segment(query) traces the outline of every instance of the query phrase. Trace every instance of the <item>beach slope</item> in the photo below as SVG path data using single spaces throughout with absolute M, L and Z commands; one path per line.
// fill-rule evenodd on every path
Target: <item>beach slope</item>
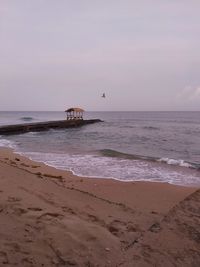
M 125 183 L 107 179 L 92 179 L 74 176 L 72 173 L 58 170 L 30 160 L 18 155 L 7 149 L 0 149 L 0 266 L 69 266 L 189 266 L 193 267 L 200 266 L 200 191 L 196 188 L 188 188 L 166 184 L 156 183 L 135 182 Z

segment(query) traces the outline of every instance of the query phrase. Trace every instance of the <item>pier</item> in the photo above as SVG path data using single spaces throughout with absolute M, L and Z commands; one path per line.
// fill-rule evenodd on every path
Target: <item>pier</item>
M 76 127 L 84 126 L 84 125 L 96 123 L 102 121 L 99 119 L 94 119 L 88 120 L 79 119 L 75 120 L 67 120 L 51 121 L 43 122 L 29 123 L 10 125 L 0 126 L 0 135 L 9 135 L 20 134 L 29 132 L 44 131 L 51 129 L 62 129 Z

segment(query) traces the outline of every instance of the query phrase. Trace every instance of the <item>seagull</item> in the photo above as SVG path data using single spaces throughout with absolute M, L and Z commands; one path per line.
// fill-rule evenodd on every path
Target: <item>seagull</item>
M 102 95 L 102 98 L 105 98 L 106 97 L 104 92 Z

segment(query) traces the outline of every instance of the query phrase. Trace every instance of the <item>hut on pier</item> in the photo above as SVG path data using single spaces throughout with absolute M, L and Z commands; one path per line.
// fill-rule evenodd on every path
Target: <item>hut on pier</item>
M 70 108 L 66 110 L 65 111 L 67 116 L 67 120 L 83 120 L 83 114 L 84 110 L 80 108 Z

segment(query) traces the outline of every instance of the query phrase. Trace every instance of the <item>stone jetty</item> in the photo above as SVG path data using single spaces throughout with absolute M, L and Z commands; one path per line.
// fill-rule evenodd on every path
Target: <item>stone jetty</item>
M 7 135 L 20 134 L 30 132 L 41 131 L 45 131 L 51 129 L 59 129 L 75 127 L 79 127 L 84 125 L 91 124 L 99 122 L 102 120 L 98 119 L 85 120 L 79 119 L 81 120 L 68 120 L 50 121 L 44 122 L 30 123 L 20 124 L 10 125 L 0 126 L 0 135 Z

